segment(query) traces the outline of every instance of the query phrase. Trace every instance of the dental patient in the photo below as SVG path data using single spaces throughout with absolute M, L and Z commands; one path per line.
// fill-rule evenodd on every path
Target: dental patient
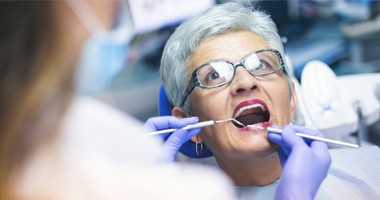
M 286 151 L 281 137 L 249 125 L 276 126 L 284 128 L 284 134 L 303 132 L 313 135 L 322 135 L 320 132 L 302 127 L 292 125 L 296 108 L 296 96 L 283 55 L 284 49 L 275 25 L 269 15 L 254 8 L 237 3 L 226 3 L 214 7 L 180 25 L 167 42 L 161 60 L 161 76 L 169 101 L 172 106 L 171 114 L 178 118 L 186 118 L 196 116 L 202 121 L 235 118 L 237 122 L 222 123 L 203 128 L 181 147 L 180 151 L 187 156 L 195 158 L 214 156 L 219 168 L 227 174 L 236 186 L 255 186 L 246 188 L 238 187 L 238 192 L 243 199 L 256 198 L 272 199 L 277 185 L 288 176 L 281 176 L 285 170 L 295 176 L 305 169 L 293 168 L 285 163 Z M 298 177 L 300 183 L 297 190 L 303 190 L 303 185 L 315 177 L 323 177 L 316 174 L 324 172 L 321 167 L 311 165 L 315 172 L 306 177 Z M 341 198 L 329 184 L 320 193 L 321 199 L 338 199 Z M 312 163 L 316 157 L 309 156 L 298 162 Z M 340 183 L 338 174 L 336 181 L 333 177 L 329 183 Z M 374 190 L 369 190 L 368 196 L 379 194 Z M 321 183 L 323 179 L 315 181 Z M 153 123 L 148 121 L 148 125 Z M 196 118 L 193 123 L 197 122 Z
M 286 71 L 286 67 L 282 56 L 283 52 L 283 47 L 275 26 L 267 14 L 260 12 L 253 12 L 237 4 L 229 4 L 215 8 L 204 15 L 186 22 L 180 26 L 167 42 L 162 58 L 161 73 L 165 88 L 172 105 L 176 105 L 172 111 L 173 116 L 181 118 L 192 116 L 198 116 L 200 121 L 234 118 L 246 126 L 261 123 L 266 123 L 283 127 L 293 120 L 296 103 L 296 97 Z M 281 176 L 281 164 L 277 155 L 278 145 L 269 141 L 265 131 L 242 126 L 236 123 L 224 123 L 213 126 L 202 128 L 201 132 L 191 139 L 196 145 L 199 150 L 198 155 L 202 151 L 201 147 L 210 149 L 221 169 L 228 174 L 236 185 L 252 185 L 263 186 L 273 183 Z M 232 11 L 226 15 L 226 11 Z

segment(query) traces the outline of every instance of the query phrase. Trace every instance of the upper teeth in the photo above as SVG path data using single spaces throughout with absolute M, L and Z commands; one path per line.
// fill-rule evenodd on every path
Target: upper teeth
M 265 107 L 261 104 L 253 104 L 251 105 L 250 105 L 242 107 L 235 113 L 234 118 L 236 118 L 244 111 L 249 109 L 258 107 L 262 109 L 263 113 L 264 112 L 266 111 Z

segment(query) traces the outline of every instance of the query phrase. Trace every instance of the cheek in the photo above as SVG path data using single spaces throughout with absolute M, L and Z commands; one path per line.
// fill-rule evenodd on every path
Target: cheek
M 273 85 L 272 85 L 269 90 L 268 95 L 272 103 L 272 109 L 273 113 L 270 114 L 274 115 L 277 119 L 279 119 L 284 122 L 289 121 L 290 111 L 290 93 L 288 84 L 287 80 L 280 80 L 275 82 L 277 83 Z
M 227 100 L 226 91 L 222 90 L 222 92 L 219 88 L 216 88 L 212 89 L 206 89 L 203 91 L 197 92 L 193 94 L 191 104 L 191 109 L 194 115 L 198 116 L 201 120 L 209 120 L 213 119 L 214 120 L 221 119 L 222 116 L 226 116 L 227 110 Z
M 272 94 L 273 99 L 279 104 L 284 105 L 289 105 L 290 101 L 289 90 L 288 92 L 288 87 L 280 87 L 276 89 L 274 94 Z
M 273 100 L 276 100 L 280 102 L 286 103 L 288 104 L 290 100 L 290 95 L 289 84 L 287 79 L 284 74 L 281 78 L 281 76 L 275 79 L 271 82 L 269 83 L 267 88 L 268 94 Z

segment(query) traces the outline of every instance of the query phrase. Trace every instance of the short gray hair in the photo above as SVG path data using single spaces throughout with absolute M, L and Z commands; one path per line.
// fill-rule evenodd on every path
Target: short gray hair
M 284 49 L 275 24 L 272 20 L 269 15 L 255 8 L 251 5 L 245 5 L 235 2 L 230 2 L 217 5 L 205 11 L 193 18 L 181 24 L 172 35 L 166 43 L 161 60 L 160 73 L 169 101 L 174 106 L 180 106 L 184 94 L 191 75 L 187 71 L 191 57 L 194 53 L 198 45 L 204 40 L 210 37 L 230 32 L 242 30 L 254 33 L 265 40 L 271 48 L 278 50 L 284 56 Z M 191 115 L 189 100 L 189 96 L 183 107 L 185 113 Z M 285 73 L 289 79 L 286 68 Z

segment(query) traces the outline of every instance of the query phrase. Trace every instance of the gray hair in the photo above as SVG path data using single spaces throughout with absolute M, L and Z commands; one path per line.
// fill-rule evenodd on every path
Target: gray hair
M 168 98 L 171 104 L 179 107 L 191 75 L 188 71 L 189 62 L 197 47 L 202 41 L 210 37 L 230 32 L 238 31 L 242 30 L 254 33 L 265 40 L 271 48 L 278 50 L 284 56 L 284 49 L 275 24 L 272 20 L 269 15 L 256 9 L 251 5 L 247 6 L 240 3 L 232 2 L 217 5 L 205 11 L 193 18 L 181 24 L 166 43 L 161 60 L 160 73 Z M 191 115 L 189 99 L 190 101 L 190 95 L 183 106 L 184 113 Z M 286 66 L 285 73 L 290 81 Z

